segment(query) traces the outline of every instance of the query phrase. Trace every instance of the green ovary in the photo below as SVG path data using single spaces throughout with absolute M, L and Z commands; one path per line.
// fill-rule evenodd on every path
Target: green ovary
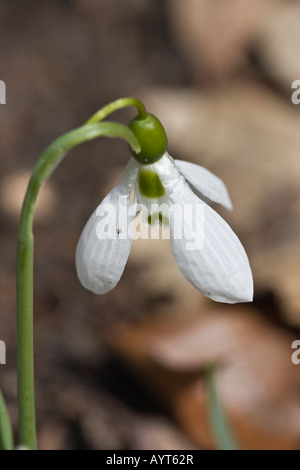
M 158 176 L 155 171 L 151 170 L 145 170 L 141 169 L 138 176 L 139 188 L 141 195 L 145 196 L 145 197 L 153 199 L 157 199 L 165 195 L 165 190 Z

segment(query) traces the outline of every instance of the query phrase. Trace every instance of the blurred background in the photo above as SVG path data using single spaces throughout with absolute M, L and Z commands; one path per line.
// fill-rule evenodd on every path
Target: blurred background
M 38 434 L 40 449 L 216 449 L 207 411 L 208 395 L 204 372 L 207 362 L 218 361 L 217 384 L 221 399 L 240 449 L 300 449 L 300 367 L 291 362 L 291 342 L 300 338 L 300 183 L 300 109 L 291 103 L 291 83 L 300 78 L 300 3 L 295 0 L 117 0 L 64 0 L 16 2 L 0 0 L 0 78 L 7 86 L 7 105 L 0 105 L 0 338 L 7 344 L 7 364 L 0 366 L 0 383 L 16 430 L 17 419 L 16 398 L 16 327 L 15 312 L 16 240 L 20 208 L 31 171 L 41 152 L 59 135 L 82 124 L 93 112 L 113 100 L 130 94 L 143 99 L 149 112 L 156 114 L 167 129 L 170 155 L 206 166 L 226 181 L 235 207 L 232 213 L 216 208 L 235 230 L 247 250 L 255 279 L 255 299 L 252 305 L 227 306 L 209 301 L 185 281 L 173 259 L 168 241 L 135 240 L 126 270 L 118 286 L 108 295 L 96 296 L 82 289 L 75 272 L 74 253 L 82 228 L 95 207 L 118 180 L 129 157 L 127 145 L 118 140 L 101 139 L 76 147 L 41 191 L 35 224 L 35 349 Z M 130 109 L 114 114 L 115 119 L 126 124 L 136 113 Z

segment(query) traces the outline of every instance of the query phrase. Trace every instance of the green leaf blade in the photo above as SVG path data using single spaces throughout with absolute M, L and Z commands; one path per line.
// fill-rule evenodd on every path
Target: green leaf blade
M 216 364 L 210 364 L 206 370 L 206 376 L 208 388 L 209 396 L 209 415 L 215 440 L 218 446 L 219 450 L 239 450 L 234 437 L 231 430 L 224 412 L 217 389 L 216 384 Z
M 14 445 L 13 442 L 13 434 L 9 416 L 7 410 L 3 396 L 1 390 L 0 392 L 0 450 L 13 450 Z

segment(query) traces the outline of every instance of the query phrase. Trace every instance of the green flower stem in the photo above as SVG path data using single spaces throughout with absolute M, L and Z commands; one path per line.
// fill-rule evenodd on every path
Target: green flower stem
M 18 352 L 18 395 L 19 417 L 19 443 L 31 449 L 37 449 L 35 415 L 34 384 L 33 330 L 33 270 L 34 240 L 32 231 L 35 205 L 38 194 L 42 185 L 49 177 L 68 152 L 75 146 L 86 141 L 102 136 L 111 137 L 120 137 L 126 140 L 133 151 L 138 153 L 140 149 L 137 139 L 129 128 L 117 123 L 106 122 L 95 124 L 88 124 L 65 134 L 52 143 L 41 156 L 34 169 L 27 190 L 22 208 L 18 238 L 17 271 L 17 330 Z
M 135 106 L 138 111 L 138 119 L 146 119 L 147 115 L 146 109 L 141 101 L 133 97 L 125 97 L 127 98 L 122 98 L 115 101 L 109 104 L 94 114 L 85 124 L 90 124 L 98 122 L 102 120 L 112 113 L 116 111 L 125 107 L 131 106 Z

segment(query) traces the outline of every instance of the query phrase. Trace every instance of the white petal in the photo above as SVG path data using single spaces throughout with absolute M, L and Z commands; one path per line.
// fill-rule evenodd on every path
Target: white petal
M 130 251 L 132 240 L 130 232 L 131 222 L 135 216 L 128 216 L 128 210 L 130 206 L 130 194 L 138 172 L 138 165 L 135 160 L 131 159 L 124 173 L 120 184 L 113 189 L 105 198 L 94 212 L 88 221 L 80 237 L 76 251 L 76 264 L 77 274 L 84 287 L 93 292 L 99 294 L 103 294 L 109 292 L 118 282 L 124 270 Z
M 232 203 L 226 187 L 224 183 L 221 179 L 205 168 L 199 165 L 181 160 L 174 160 L 176 166 L 192 187 L 198 192 L 200 197 L 204 197 L 213 202 L 220 204 L 231 211 L 232 208 Z
M 170 221 L 172 241 L 172 250 L 178 265 L 187 280 L 205 295 L 216 301 L 228 303 L 245 302 L 253 301 L 253 281 L 248 259 L 242 244 L 226 222 L 212 209 L 195 195 L 168 156 L 164 156 L 156 165 L 156 170 L 167 192 L 170 203 Z M 200 227 L 197 227 L 197 234 L 192 237 L 196 218 L 188 216 L 183 218 L 183 233 L 181 238 L 178 237 L 181 211 L 183 215 L 188 207 L 198 207 L 200 214 L 203 210 L 203 227 L 201 227 L 201 216 L 200 220 Z

